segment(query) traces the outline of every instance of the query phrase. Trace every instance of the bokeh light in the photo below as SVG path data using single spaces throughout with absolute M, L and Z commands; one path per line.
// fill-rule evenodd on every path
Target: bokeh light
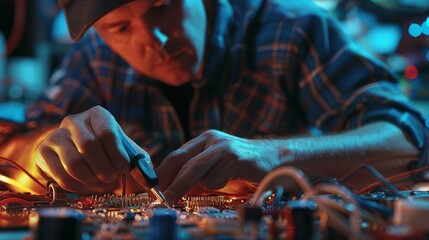
M 408 65 L 405 69 L 404 71 L 404 75 L 407 79 L 412 80 L 413 80 L 417 78 L 419 74 L 419 72 L 416 66 L 412 65 Z
M 413 23 L 409 26 L 408 32 L 409 31 L 410 36 L 416 37 L 420 36 L 422 32 L 422 28 L 419 24 Z
M 427 21 L 424 21 L 421 26 L 421 30 L 424 35 L 429 35 L 429 25 Z

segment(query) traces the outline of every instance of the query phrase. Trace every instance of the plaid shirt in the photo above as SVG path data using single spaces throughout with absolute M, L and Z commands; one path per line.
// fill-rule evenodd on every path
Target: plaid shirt
M 396 79 L 381 62 L 367 54 L 343 32 L 339 23 L 327 13 L 304 1 L 267 0 L 241 1 L 218 0 L 215 23 L 211 39 L 207 42 L 210 46 L 202 79 L 195 80 L 192 84 L 194 91 L 189 110 L 189 123 L 190 133 L 193 138 L 208 129 L 218 129 L 237 136 L 249 138 L 260 137 L 283 137 L 295 134 L 308 134 L 333 132 L 356 128 L 368 123 L 380 120 L 391 122 L 404 130 L 419 149 L 427 148 L 424 120 L 410 104 L 400 90 Z M 66 115 L 82 112 L 95 105 L 100 105 L 110 111 L 131 138 L 147 149 L 157 166 L 165 155 L 182 145 L 185 141 L 185 133 L 174 107 L 160 89 L 159 82 L 139 74 L 121 58 L 109 49 L 96 33 L 88 33 L 84 39 L 74 45 L 52 77 L 50 85 L 38 101 L 28 108 L 26 115 L 28 120 L 43 123 L 59 122 Z

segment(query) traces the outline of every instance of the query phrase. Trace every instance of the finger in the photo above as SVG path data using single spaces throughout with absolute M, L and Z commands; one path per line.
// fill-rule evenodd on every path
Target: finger
M 38 151 L 38 153 L 36 156 L 36 162 L 39 167 L 49 176 L 64 189 L 70 191 L 77 191 L 80 189 L 84 189 L 84 185 L 69 175 L 65 170 L 57 154 L 49 147 L 41 146 Z
M 184 196 L 189 197 L 197 196 L 201 196 L 205 194 L 207 192 L 204 187 L 202 183 L 200 182 L 199 182 L 193 186 L 192 187 L 190 190 L 188 190 Z
M 84 160 L 81 155 L 77 152 L 75 147 L 72 142 L 71 142 L 66 139 L 60 141 L 56 147 L 52 147 L 57 154 L 62 164 L 65 171 L 72 177 L 81 183 L 85 185 L 90 186 L 97 184 L 99 180 L 87 161 Z M 72 145 L 72 148 L 68 147 L 68 145 Z
M 120 184 L 120 178 L 117 178 L 114 182 L 110 183 L 98 182 L 97 184 L 89 186 L 86 186 L 86 188 L 78 191 L 80 192 L 78 193 L 85 194 L 104 193 L 113 193 L 120 194 L 122 193 L 122 189 L 119 187 L 123 186 Z
M 121 138 L 118 131 L 121 130 L 119 125 L 111 114 L 106 110 L 104 108 L 98 107 L 97 111 L 95 111 L 94 116 L 90 118 L 90 124 L 94 133 L 101 145 L 111 164 L 114 168 L 116 173 L 120 174 L 129 172 L 130 166 L 129 158 L 127 154 L 122 146 Z
M 73 119 L 69 118 L 65 118 L 62 123 L 61 127 L 69 129 L 71 133 L 71 138 L 77 149 L 80 154 L 84 160 L 90 167 L 92 170 L 92 175 L 96 174 L 95 175 L 100 181 L 105 182 L 113 182 L 116 178 L 116 173 L 105 152 L 102 146 L 92 131 L 89 120 L 79 116 L 77 116 Z
M 228 162 L 231 162 L 229 161 L 222 161 L 222 159 L 219 159 L 215 165 L 212 168 L 205 176 L 203 176 L 201 180 L 202 184 L 205 188 L 205 190 L 217 190 L 223 188 L 233 176 L 232 175 L 231 171 L 233 170 L 237 170 L 238 169 L 233 169 L 229 166 Z
M 164 193 L 167 199 L 172 202 L 175 202 L 187 192 L 202 179 L 203 176 L 207 174 L 212 168 L 218 160 L 218 155 L 214 147 L 207 149 L 187 162 L 180 170 L 170 185 L 165 189 Z M 221 175 L 220 173 L 217 174 Z
M 96 183 L 92 184 L 87 182 L 83 184 L 79 180 L 78 183 L 74 182 L 74 177 L 72 176 L 61 167 L 60 159 L 56 153 L 56 152 L 51 149 L 45 149 L 37 152 L 36 156 L 36 162 L 39 167 L 46 174 L 56 182 L 64 189 L 70 191 L 75 191 L 83 194 L 88 193 L 97 193 L 95 192 L 104 193 L 113 192 L 116 188 L 117 190 L 119 185 L 117 182 L 111 183 L 103 183 L 96 180 Z M 87 176 L 93 175 L 92 173 Z M 89 167 L 87 165 L 87 170 Z
M 199 136 L 191 140 L 183 145 L 178 149 L 172 152 L 162 161 L 160 165 L 156 170 L 157 175 L 160 181 L 159 186 L 161 190 L 165 189 L 169 185 L 170 185 L 177 174 L 180 170 L 189 160 L 193 158 L 197 155 L 204 151 L 206 145 L 206 141 L 204 136 L 200 135 Z

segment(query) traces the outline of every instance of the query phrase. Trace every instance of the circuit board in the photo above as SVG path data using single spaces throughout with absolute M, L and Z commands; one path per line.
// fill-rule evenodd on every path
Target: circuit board
M 341 181 L 315 182 L 304 176 L 300 169 L 284 168 L 270 174 L 261 182 L 254 194 L 242 197 L 217 195 L 184 197 L 170 208 L 165 208 L 149 193 L 123 195 L 113 194 L 102 194 L 84 195 L 62 191 L 55 184 L 49 185 L 49 193 L 42 195 L 9 191 L 0 191 L 0 239 L 225 239 L 412 239 L 426 239 L 429 235 L 429 191 L 425 190 L 400 189 L 385 180 L 371 184 L 377 187 L 364 192 L 347 188 Z M 269 181 L 282 182 L 290 181 L 291 177 L 301 186 L 301 191 L 291 193 L 285 192 L 281 184 L 273 188 Z M 20 232 L 25 235 L 9 237 L 11 233 Z
M 204 236 L 221 235 L 225 234 L 235 236 L 240 235 L 240 223 L 237 216 L 237 211 L 248 199 L 228 196 L 211 196 L 189 197 L 182 198 L 171 210 L 161 207 L 157 201 L 147 193 L 124 195 L 108 194 L 81 196 L 75 193 L 64 193 L 54 197 L 52 193 L 45 195 L 22 194 L 5 191 L 0 193 L 0 233 L 6 231 L 28 230 L 30 235 L 36 236 L 42 232 L 51 234 L 52 223 L 49 219 L 54 219 L 56 224 L 63 222 L 69 226 L 71 219 L 80 225 L 78 231 L 93 239 L 146 239 L 149 232 L 150 219 L 160 213 L 171 215 L 175 220 L 176 233 L 179 239 L 199 239 Z M 42 218 L 51 224 L 45 226 L 40 223 Z M 73 230 L 67 229 L 68 234 Z M 46 226 L 47 230 L 43 230 Z

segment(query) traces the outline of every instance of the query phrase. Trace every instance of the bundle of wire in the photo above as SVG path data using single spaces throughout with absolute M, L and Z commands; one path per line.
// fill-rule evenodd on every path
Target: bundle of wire
M 385 178 L 374 168 L 368 165 L 364 165 L 357 169 L 352 174 L 365 168 L 376 177 L 378 181 L 360 190 L 355 193 L 343 185 L 338 181 L 334 183 L 323 183 L 313 186 L 310 181 L 301 170 L 293 167 L 284 167 L 276 169 L 265 177 L 257 189 L 251 200 L 252 207 L 262 207 L 269 196 L 271 196 L 276 188 L 282 189 L 290 186 L 290 178 L 294 181 L 302 191 L 302 196 L 298 196 L 300 201 L 314 201 L 317 205 L 320 222 L 319 226 L 322 234 L 326 234 L 327 228 L 329 227 L 334 229 L 342 235 L 351 239 L 374 239 L 373 235 L 370 235 L 362 230 L 362 222 L 375 224 L 381 229 L 386 229 L 393 214 L 393 210 L 381 204 L 365 199 L 358 195 L 374 186 L 385 185 L 389 191 L 401 198 L 403 198 L 398 188 Z M 392 177 L 391 179 L 398 179 L 402 177 L 409 176 L 410 173 L 405 173 L 400 175 Z M 420 172 L 426 170 L 426 167 L 413 172 Z M 340 179 L 343 181 L 347 180 L 351 175 Z

